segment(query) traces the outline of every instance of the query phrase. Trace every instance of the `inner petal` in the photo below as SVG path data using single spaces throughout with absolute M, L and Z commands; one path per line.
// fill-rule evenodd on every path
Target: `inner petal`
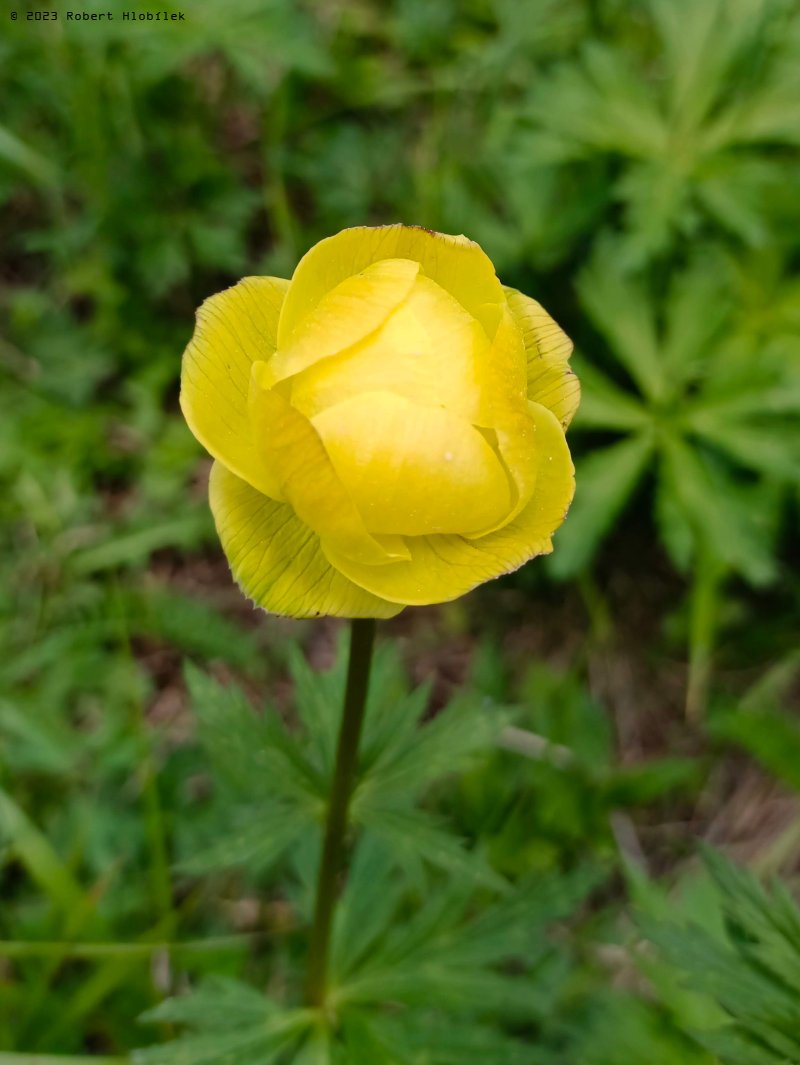
M 482 395 L 490 347 L 482 326 L 449 294 L 427 277 L 419 276 L 405 301 L 389 315 L 381 328 L 347 350 L 317 363 L 294 378 L 292 383 L 291 402 L 309 417 L 362 392 L 386 390 L 425 406 L 443 407 L 471 421 L 475 420 Z
M 425 535 L 436 533 L 475 533 L 501 521 L 512 505 L 508 478 L 502 464 L 480 431 L 462 418 L 441 407 L 422 406 L 396 393 L 373 391 L 351 397 L 314 415 L 312 421 L 338 474 L 368 527 L 374 534 Z
M 420 268 L 418 263 L 407 259 L 384 259 L 347 278 L 326 294 L 316 306 L 311 307 L 292 332 L 282 343 L 268 364 L 268 374 L 273 384 L 353 346 L 378 329 L 387 316 L 406 299 L 412 289 Z
M 457 301 L 482 323 L 490 339 L 494 335 L 504 302 L 504 295 L 491 262 L 479 246 L 463 237 L 436 233 L 414 226 L 391 225 L 379 227 L 358 227 L 346 230 L 315 245 L 301 260 L 293 276 L 278 326 L 278 349 L 283 347 L 301 319 L 334 287 L 346 278 L 376 262 L 393 257 L 410 259 L 420 264 L 424 273 L 453 295 Z

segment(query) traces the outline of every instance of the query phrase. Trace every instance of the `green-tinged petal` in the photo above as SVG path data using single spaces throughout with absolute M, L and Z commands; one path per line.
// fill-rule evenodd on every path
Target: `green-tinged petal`
M 396 615 L 402 607 L 379 598 L 357 586 L 330 565 L 321 550 L 319 537 L 299 519 L 289 504 L 277 502 L 261 493 L 216 461 L 211 472 L 209 498 L 218 533 L 234 577 L 246 595 L 257 605 L 271 612 L 300 618 L 321 615 L 388 618 Z
M 482 327 L 452 296 L 430 279 L 422 276 L 417 278 L 407 299 L 389 316 L 381 327 L 359 344 L 336 356 L 317 363 L 293 379 L 291 393 L 292 404 L 310 417 L 333 405 L 358 394 L 370 391 L 389 391 L 424 406 L 443 407 L 470 420 L 479 408 L 481 377 L 485 376 L 490 346 Z
M 513 289 L 505 288 L 508 303 L 522 336 L 527 354 L 527 368 L 528 398 L 545 406 L 557 416 L 564 427 L 568 426 L 580 402 L 580 383 L 567 364 L 573 349 L 572 341 L 538 302 Z
M 279 482 L 282 492 L 302 521 L 321 535 L 325 535 L 341 553 L 370 565 L 380 565 L 394 558 L 407 557 L 407 551 L 400 536 L 387 536 L 380 543 L 369 533 L 359 512 L 339 477 L 313 424 L 277 392 L 263 387 L 263 378 L 267 369 L 261 362 L 253 365 L 249 404 L 254 438 L 267 466 Z
M 506 287 L 505 291 L 509 305 L 521 331 L 529 359 L 540 357 L 550 361 L 563 363 L 568 361 L 573 350 L 572 341 L 555 321 L 537 301 L 512 288 Z
M 581 389 L 579 379 L 570 368 L 549 364 L 542 359 L 529 365 L 528 380 L 528 395 L 530 399 L 543 405 L 553 412 L 566 429 L 569 425 L 580 403 Z
M 283 348 L 289 341 L 298 324 L 314 310 L 326 294 L 347 278 L 384 259 L 409 259 L 421 264 L 423 272 L 449 292 L 483 325 L 489 337 L 493 337 L 504 301 L 503 291 L 490 260 L 478 245 L 464 237 L 440 234 L 414 226 L 393 225 L 380 227 L 355 227 L 319 242 L 301 260 L 293 276 L 291 289 L 283 308 L 278 331 L 278 346 Z
M 422 605 L 454 599 L 479 584 L 514 570 L 536 555 L 547 553 L 552 549 L 551 537 L 564 519 L 574 492 L 574 469 L 561 425 L 551 413 L 539 407 L 538 426 L 539 473 L 532 497 L 515 519 L 500 529 L 478 539 L 469 539 L 455 535 L 407 538 L 412 559 L 376 567 L 351 562 L 323 539 L 323 550 L 332 563 L 354 582 L 387 600 L 410 605 Z
M 252 362 L 270 358 L 275 351 L 278 317 L 289 282 L 281 279 L 250 277 L 205 301 L 198 311 L 194 334 L 183 356 L 180 403 L 186 421 L 195 436 L 211 454 L 259 490 L 280 499 L 280 488 L 254 448 L 248 411 L 248 395 Z
M 269 364 L 269 373 L 273 384 L 353 346 L 376 331 L 386 319 L 409 295 L 420 270 L 419 263 L 406 259 L 393 258 L 373 263 L 352 276 L 347 277 L 324 295 L 303 318 L 298 321 L 288 336 L 282 331 L 279 350 Z M 292 290 L 296 283 L 293 279 Z
M 467 421 L 441 407 L 423 406 L 390 392 L 370 392 L 354 396 L 319 413 L 312 421 L 336 470 L 368 528 L 374 532 L 415 536 L 433 533 L 476 533 L 502 520 L 508 514 L 511 504 L 508 479 L 499 459 L 482 434 Z
M 525 353 L 520 331 L 507 307 L 490 350 L 484 372 L 484 383 L 478 395 L 478 408 L 472 421 L 491 432 L 497 451 L 508 473 L 513 489 L 511 510 L 498 522 L 482 530 L 483 534 L 491 532 L 515 518 L 527 504 L 531 497 L 538 474 L 540 453 L 537 443 L 538 405 L 529 403 L 526 399 Z M 550 431 L 548 419 L 545 431 Z

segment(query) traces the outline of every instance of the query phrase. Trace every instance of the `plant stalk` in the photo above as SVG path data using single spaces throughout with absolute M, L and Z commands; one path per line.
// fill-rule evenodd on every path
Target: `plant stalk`
M 685 713 L 687 721 L 697 724 L 704 718 L 711 675 L 712 662 L 720 604 L 720 594 L 724 573 L 723 568 L 715 559 L 703 542 L 698 552 L 693 585 L 690 595 L 689 612 L 689 661 Z
M 376 624 L 375 619 L 352 619 L 349 660 L 345 696 L 336 753 L 333 779 L 329 801 L 324 840 L 316 888 L 315 909 L 311 933 L 307 985 L 307 1001 L 311 1006 L 322 1007 L 326 998 L 331 931 L 339 878 L 343 863 L 349 806 L 353 789 L 360 739 L 364 720 Z

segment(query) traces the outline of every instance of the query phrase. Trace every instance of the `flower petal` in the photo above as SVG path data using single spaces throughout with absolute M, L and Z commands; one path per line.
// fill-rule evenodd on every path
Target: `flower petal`
M 529 559 L 552 550 L 551 537 L 564 519 L 574 492 L 574 469 L 562 428 L 553 414 L 536 404 L 530 404 L 537 425 L 539 468 L 535 489 L 528 503 L 514 519 L 500 529 L 478 539 L 469 539 L 456 535 L 416 537 L 406 539 L 412 559 L 377 567 L 364 566 L 344 557 L 323 538 L 322 549 L 333 565 L 357 584 L 387 600 L 410 605 L 422 605 L 454 599 L 481 583 L 516 569 Z
M 511 507 L 509 484 L 505 470 L 483 435 L 466 420 L 440 407 L 424 406 L 390 392 L 366 392 L 323 410 L 312 421 L 338 474 L 370 531 L 415 536 L 433 533 L 475 533 L 502 520 Z
M 526 399 L 525 351 L 521 333 L 510 310 L 507 306 L 488 356 L 481 387 L 478 393 L 478 409 L 474 412 L 473 421 L 493 433 L 497 452 L 506 469 L 514 490 L 511 511 L 500 521 L 482 531 L 483 536 L 506 524 L 522 510 L 531 498 L 539 471 L 539 450 L 537 446 L 535 412 Z
M 513 289 L 506 288 L 505 292 L 513 315 L 522 334 L 527 354 L 528 398 L 545 406 L 557 416 L 564 426 L 568 426 L 580 402 L 580 383 L 567 364 L 573 349 L 572 341 L 538 302 Z
M 257 605 L 273 613 L 299 618 L 321 615 L 388 618 L 396 615 L 403 608 L 377 597 L 354 584 L 330 565 L 321 551 L 319 537 L 299 519 L 289 504 L 278 502 L 262 494 L 218 462 L 214 462 L 210 476 L 209 498 L 219 537 L 235 579 L 245 594 Z
M 195 332 L 183 355 L 180 402 L 186 421 L 195 436 L 211 454 L 259 490 L 280 499 L 280 488 L 258 455 L 251 436 L 248 403 L 251 367 L 254 361 L 269 359 L 275 351 L 278 317 L 289 282 L 278 278 L 248 277 L 232 287 L 206 300 L 198 310 Z
M 486 373 L 490 345 L 480 324 L 447 292 L 427 277 L 419 276 L 407 298 L 386 320 L 380 328 L 353 347 L 314 365 L 292 380 L 291 403 L 310 417 L 335 404 L 364 392 L 389 391 L 424 406 L 443 407 L 470 420 L 478 408 L 481 375 Z M 519 394 L 524 395 L 524 369 Z
M 279 348 L 286 345 L 297 326 L 336 285 L 372 264 L 385 259 L 409 259 L 421 264 L 423 272 L 449 292 L 483 325 L 489 337 L 493 337 L 504 303 L 503 291 L 490 260 L 478 245 L 464 237 L 441 234 L 415 226 L 391 225 L 380 227 L 357 227 L 345 230 L 316 244 L 300 261 L 293 276 L 291 290 L 282 310 L 278 333 Z
M 261 362 L 253 365 L 250 395 L 250 408 L 254 439 L 278 482 L 284 495 L 302 521 L 321 535 L 325 535 L 341 553 L 370 565 L 380 565 L 394 558 L 407 558 L 408 552 L 399 536 L 387 536 L 380 542 L 368 532 L 363 520 L 337 473 L 313 424 L 277 392 L 263 387 L 262 382 L 266 367 Z
M 529 365 L 528 381 L 529 385 L 529 398 L 545 406 L 558 417 L 564 428 L 568 427 L 580 403 L 581 389 L 579 379 L 570 368 L 549 364 L 542 359 Z
M 329 291 L 298 320 L 289 334 L 281 332 L 280 348 L 269 364 L 269 375 L 273 384 L 351 347 L 377 330 L 387 318 L 408 296 L 419 274 L 420 264 L 409 259 L 393 258 L 374 263 L 346 278 Z M 293 279 L 291 290 L 297 285 Z

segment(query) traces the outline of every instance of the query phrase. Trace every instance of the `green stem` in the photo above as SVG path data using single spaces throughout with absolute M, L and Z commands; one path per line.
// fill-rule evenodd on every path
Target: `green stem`
M 352 794 L 360 740 L 364 719 L 376 623 L 374 619 L 354 619 L 352 623 L 347 681 L 335 761 L 334 773 L 329 802 L 323 847 L 317 882 L 314 918 L 311 932 L 307 988 L 307 999 L 310 1005 L 320 1007 L 324 1004 L 327 988 L 328 962 L 333 915 L 337 894 L 337 884 L 342 866 L 349 805 Z
M 724 572 L 702 540 L 699 546 L 689 607 L 689 664 L 685 711 L 687 720 L 697 724 L 704 715 L 711 676 L 712 658 L 718 621 L 720 593 Z

